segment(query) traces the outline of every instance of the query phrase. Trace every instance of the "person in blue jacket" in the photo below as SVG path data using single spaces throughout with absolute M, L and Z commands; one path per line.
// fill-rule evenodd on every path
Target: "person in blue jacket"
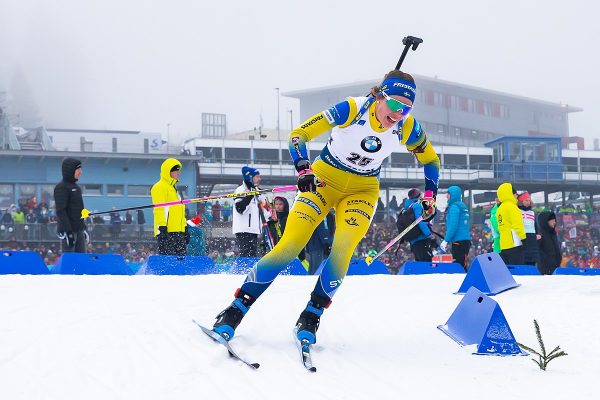
M 420 232 L 419 236 L 409 241 L 411 247 L 411 251 L 414 255 L 415 261 L 419 261 L 432 262 L 433 250 L 431 247 L 431 241 L 429 238 L 432 233 L 428 222 L 422 221 L 417 225 Z M 410 207 L 414 215 L 415 219 L 423 214 L 423 208 L 420 203 L 421 193 L 418 188 L 413 188 L 408 191 L 408 196 L 404 202 L 403 206 L 407 211 Z
M 471 244 L 470 221 L 470 215 L 468 209 L 462 200 L 462 191 L 460 187 L 456 186 L 450 186 L 447 194 L 448 202 L 448 206 L 446 210 L 446 233 L 444 239 L 440 245 L 440 247 L 444 252 L 447 251 L 448 244 L 451 243 L 452 245 L 451 251 L 454 262 L 461 264 L 467 270 L 466 262 Z

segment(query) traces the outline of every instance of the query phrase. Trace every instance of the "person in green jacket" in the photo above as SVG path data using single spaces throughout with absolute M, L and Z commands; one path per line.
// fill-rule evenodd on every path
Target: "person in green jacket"
M 490 211 L 490 221 L 493 240 L 493 251 L 499 254 L 501 250 L 500 245 L 500 234 L 498 229 L 497 212 L 499 205 L 498 199 L 496 197 L 496 203 Z

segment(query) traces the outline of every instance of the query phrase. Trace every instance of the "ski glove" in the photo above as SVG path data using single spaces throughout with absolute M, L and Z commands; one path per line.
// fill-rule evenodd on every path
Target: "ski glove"
M 421 205 L 423 209 L 423 220 L 426 221 L 430 220 L 435 215 L 436 209 L 435 196 L 431 190 L 426 190 L 423 197 L 420 201 Z
M 73 248 L 75 245 L 75 237 L 73 233 L 74 232 L 62 232 L 58 234 L 59 238 L 65 241 L 66 246 L 69 248 Z
M 310 163 L 306 160 L 301 160 L 297 163 L 296 168 L 298 172 L 298 181 L 297 186 L 299 191 L 304 192 L 316 192 L 317 188 L 325 186 L 325 183 L 318 178 L 313 172 L 311 168 Z

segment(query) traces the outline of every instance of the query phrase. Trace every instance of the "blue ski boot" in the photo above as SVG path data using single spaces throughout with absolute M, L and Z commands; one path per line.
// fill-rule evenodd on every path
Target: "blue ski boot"
M 213 330 L 220 335 L 227 341 L 231 340 L 234 336 L 235 330 L 250 307 L 254 303 L 255 299 L 238 288 L 235 293 L 235 299 L 229 307 L 224 310 L 216 317 L 216 321 L 213 326 Z
M 306 307 L 302 312 L 296 324 L 297 337 L 299 341 L 307 340 L 310 345 L 316 343 L 316 332 L 319 326 L 321 316 L 325 308 L 328 308 L 331 303 L 330 299 L 318 295 L 313 292 L 311 294 L 311 298 Z

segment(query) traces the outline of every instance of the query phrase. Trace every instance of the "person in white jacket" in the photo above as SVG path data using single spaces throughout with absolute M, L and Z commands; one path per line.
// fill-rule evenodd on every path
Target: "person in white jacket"
M 257 248 L 258 238 L 261 232 L 260 201 L 259 196 L 243 196 L 234 199 L 233 222 L 233 232 L 236 237 L 240 252 L 239 257 L 257 257 Z M 235 193 L 242 193 L 254 190 L 259 186 L 261 179 L 260 172 L 255 168 L 244 166 L 242 169 L 243 183 L 235 191 Z

